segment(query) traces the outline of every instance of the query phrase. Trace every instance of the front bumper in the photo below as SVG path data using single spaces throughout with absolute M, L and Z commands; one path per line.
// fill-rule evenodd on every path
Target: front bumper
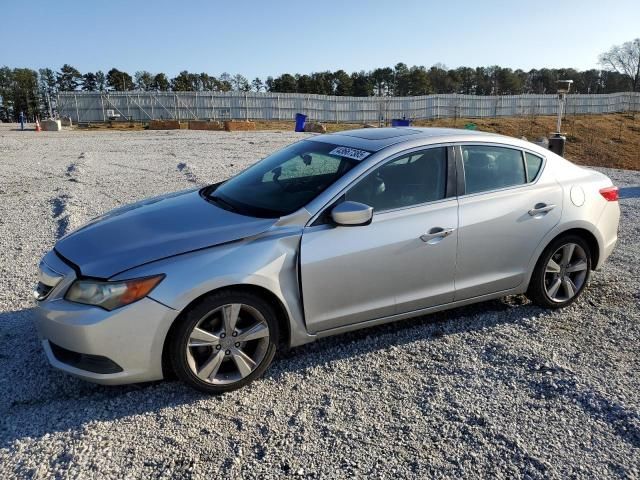
M 163 378 L 162 365 L 162 352 L 165 338 L 173 321 L 179 313 L 149 298 L 144 298 L 137 302 L 110 312 L 97 307 L 76 304 L 59 297 L 38 302 L 35 311 L 35 323 L 44 349 L 49 361 L 54 367 L 84 379 L 97 383 L 113 385 L 158 380 Z M 81 361 L 77 358 L 93 360 L 97 359 L 108 365 L 107 359 L 118 367 L 108 370 L 115 373 L 96 373 L 104 369 L 94 363 Z M 65 350 L 78 355 L 60 355 Z M 93 372 L 81 367 L 86 364 Z

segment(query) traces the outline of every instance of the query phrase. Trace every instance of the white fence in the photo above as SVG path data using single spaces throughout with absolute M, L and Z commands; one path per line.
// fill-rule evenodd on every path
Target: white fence
M 144 121 L 155 119 L 215 119 L 294 120 L 296 112 L 308 115 L 310 119 L 326 122 L 361 123 L 397 118 L 418 119 L 429 119 L 451 117 L 483 117 L 545 115 L 552 115 L 557 113 L 557 96 L 532 94 L 509 96 L 481 96 L 450 94 L 407 97 L 345 97 L 308 94 L 239 92 L 63 92 L 57 96 L 58 115 L 71 117 L 75 122 L 100 122 L 108 120 L 111 113 L 117 118 Z M 624 92 L 610 94 L 568 95 L 565 114 L 593 114 L 638 111 L 640 104 L 640 93 Z

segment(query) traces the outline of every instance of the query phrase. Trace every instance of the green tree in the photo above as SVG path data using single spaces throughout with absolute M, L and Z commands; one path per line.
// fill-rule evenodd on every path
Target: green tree
M 262 81 L 259 77 L 256 77 L 251 83 L 253 88 L 256 92 L 260 92 L 265 87 Z
M 42 111 L 53 114 L 57 109 L 57 86 L 56 75 L 54 71 L 48 68 L 44 68 L 39 70 L 38 78 L 40 95 L 43 103 Z
M 273 91 L 274 83 L 274 79 L 272 76 L 268 76 L 265 82 L 266 91 L 270 92 Z
M 374 85 L 371 76 L 363 71 L 358 72 L 351 73 L 351 80 L 352 86 L 351 91 L 351 95 L 363 97 L 370 96 L 374 96 Z
M 295 93 L 297 89 L 297 82 L 295 77 L 290 74 L 284 74 L 274 79 L 270 91 L 285 93 Z
M 295 92 L 300 93 L 315 93 L 313 84 L 311 76 L 304 74 L 305 75 L 296 74 L 295 76 L 296 84 L 296 88 Z
M 629 89 L 629 80 L 628 76 L 615 71 L 604 70 L 600 73 L 602 74 L 603 88 L 603 93 L 609 93 L 620 92 L 625 91 Z
M 592 94 L 593 93 L 597 94 L 602 92 L 602 85 L 601 72 L 596 69 L 591 69 L 580 73 L 582 79 L 581 84 L 582 84 L 581 88 L 580 93 Z
M 200 87 L 202 91 L 219 91 L 219 83 L 215 76 L 210 75 L 204 72 L 199 74 L 199 81 Z
M 538 70 L 531 70 L 528 75 L 529 76 L 530 90 L 531 93 L 543 94 L 548 93 L 555 93 L 557 90 L 556 82 L 558 78 L 557 72 L 554 70 L 545 68 Z
M 411 94 L 411 84 L 410 71 L 407 65 L 403 63 L 397 63 L 394 68 L 394 76 L 393 89 L 392 94 L 396 96 L 406 96 Z
M 57 88 L 56 75 L 54 71 L 48 68 L 44 68 L 39 70 L 39 81 L 42 91 L 48 93 L 49 95 L 53 95 L 57 92 Z
M 408 95 L 426 95 L 432 92 L 428 74 L 424 66 L 412 66 L 408 73 Z
M 9 67 L 5 66 L 0 69 L 0 121 L 5 122 L 9 122 L 13 121 L 13 97 L 12 93 L 13 79 L 13 72 Z
M 333 94 L 333 74 L 327 70 L 323 72 L 315 72 L 310 75 L 311 82 L 311 87 L 308 91 L 300 93 L 312 93 L 325 95 L 329 95 Z
M 343 70 L 337 70 L 333 75 L 332 88 L 333 94 L 340 96 L 347 96 L 352 95 L 353 82 L 352 77 Z
M 496 65 L 486 68 L 486 73 L 489 80 L 490 89 L 488 95 L 499 95 L 499 88 L 498 74 L 500 67 Z
M 83 75 L 83 81 L 81 87 L 83 91 L 88 91 L 92 92 L 98 90 L 98 87 L 96 75 L 92 72 L 89 72 Z
M 219 85 L 219 89 L 224 92 L 231 91 L 233 87 L 232 82 L 232 78 L 230 74 L 226 72 L 223 72 L 218 79 Z
M 192 91 L 197 90 L 197 86 L 193 85 L 192 77 L 187 70 L 181 72 L 175 77 L 171 81 L 171 89 L 174 91 Z
M 149 91 L 153 89 L 153 84 L 154 76 L 150 72 L 146 71 L 137 71 L 134 75 L 135 81 L 135 85 L 136 89 L 143 91 Z
M 57 75 L 57 79 L 58 87 L 60 91 L 74 91 L 81 85 L 83 77 L 81 73 L 75 68 L 68 64 L 64 64 L 61 68 Z
M 159 73 L 154 76 L 152 84 L 152 89 L 158 91 L 168 91 L 170 88 L 170 83 L 168 77 L 163 73 Z
M 133 79 L 127 72 L 121 71 L 115 68 L 113 68 L 107 72 L 106 78 L 107 86 L 116 91 L 126 91 L 133 90 L 134 86 Z
M 237 74 L 233 76 L 232 81 L 233 89 L 237 91 L 247 92 L 250 91 L 250 85 L 247 79 L 247 78 L 240 74 Z
M 96 77 L 97 89 L 101 92 L 106 91 L 107 87 L 106 78 L 105 73 L 101 71 L 100 70 L 96 72 Z
M 44 103 L 41 100 L 38 81 L 38 72 L 27 68 L 16 68 L 11 71 L 2 69 L 3 71 L 0 76 L 5 77 L 0 81 L 2 92 L 3 106 L 9 119 L 17 122 L 20 111 L 24 112 L 28 118 L 33 118 L 36 116 L 42 116 Z
M 378 68 L 373 71 L 370 75 L 371 80 L 375 88 L 376 95 L 381 96 L 386 95 L 390 95 L 392 91 L 393 85 L 394 75 L 394 71 L 388 67 L 383 68 Z
M 459 87 L 457 92 L 462 94 L 471 95 L 475 94 L 476 86 L 475 72 L 474 69 L 467 67 L 461 67 L 456 70 L 456 75 L 459 80 Z
M 474 74 L 474 95 L 491 95 L 491 80 L 489 74 L 488 69 L 484 67 L 476 67 Z
M 449 73 L 445 66 L 441 64 L 436 64 L 429 69 L 428 72 L 429 84 L 434 88 L 434 93 L 441 94 L 448 93 L 452 93 L 456 91 L 449 76 Z
M 457 70 L 453 69 L 447 70 L 445 93 L 455 93 L 459 91 L 461 87 L 461 80 L 458 75 Z
M 495 94 L 502 95 L 515 95 L 522 94 L 523 84 L 519 76 L 513 72 L 510 68 L 506 68 L 496 67 L 494 74 L 495 76 Z

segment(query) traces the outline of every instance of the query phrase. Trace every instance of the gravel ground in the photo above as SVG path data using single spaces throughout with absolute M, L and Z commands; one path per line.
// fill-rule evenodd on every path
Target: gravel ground
M 31 321 L 31 289 L 39 259 L 60 236 L 106 210 L 151 195 L 221 180 L 266 154 L 305 135 L 288 132 L 250 132 L 236 133 L 181 131 L 22 133 L 2 124 L 0 136 L 0 478 L 272 478 L 291 475 L 311 478 L 378 477 L 420 477 L 639 478 L 640 472 L 640 372 L 639 368 L 640 304 L 640 172 L 605 170 L 623 190 L 620 242 L 605 268 L 593 276 L 589 290 L 571 308 L 552 313 L 530 305 L 524 297 L 513 297 L 318 341 L 280 356 L 263 379 L 242 390 L 211 399 L 174 381 L 119 387 L 105 387 L 86 383 L 49 368 Z

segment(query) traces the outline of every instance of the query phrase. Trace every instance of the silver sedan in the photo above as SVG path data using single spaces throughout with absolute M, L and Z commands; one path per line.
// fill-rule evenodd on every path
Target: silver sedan
M 35 294 L 37 327 L 48 359 L 57 368 L 91 381 L 114 384 L 159 380 L 173 372 L 189 385 L 213 394 L 242 387 L 266 371 L 277 349 L 300 345 L 322 337 L 508 295 L 526 293 L 533 302 L 548 308 L 564 307 L 575 301 L 586 286 L 592 271 L 601 267 L 616 245 L 619 216 L 618 191 L 606 175 L 574 164 L 532 143 L 494 134 L 447 129 L 381 128 L 315 136 L 284 148 L 223 183 L 154 198 L 111 211 L 61 239 L 42 260 Z

